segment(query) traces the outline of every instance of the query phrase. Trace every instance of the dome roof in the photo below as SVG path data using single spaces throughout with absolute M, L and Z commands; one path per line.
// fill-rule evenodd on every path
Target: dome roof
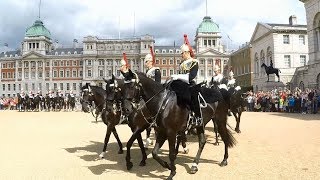
M 44 36 L 50 39 L 51 39 L 51 34 L 49 30 L 44 26 L 42 21 L 40 20 L 36 20 L 32 26 L 26 29 L 25 37 L 26 36 L 27 37 Z
M 219 27 L 216 23 L 212 21 L 211 17 L 207 16 L 206 15 L 203 19 L 203 20 L 197 29 L 197 33 L 207 33 L 216 32 L 220 32 Z

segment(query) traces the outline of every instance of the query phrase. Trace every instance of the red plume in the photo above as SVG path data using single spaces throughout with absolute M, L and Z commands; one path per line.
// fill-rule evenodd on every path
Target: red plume
M 149 46 L 151 55 L 152 57 L 152 62 L 154 66 L 155 63 L 155 56 L 152 46 Z
M 184 42 L 189 48 L 190 55 L 193 59 L 194 58 L 194 54 L 191 46 L 188 40 L 188 38 L 186 34 L 184 34 Z
M 123 59 L 125 60 L 127 68 L 128 66 L 129 68 L 129 64 L 126 56 L 126 53 L 123 53 Z

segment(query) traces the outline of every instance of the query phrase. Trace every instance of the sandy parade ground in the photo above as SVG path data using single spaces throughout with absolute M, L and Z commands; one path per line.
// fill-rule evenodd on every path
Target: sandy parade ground
M 98 156 L 102 150 L 106 127 L 100 120 L 97 124 L 91 115 L 80 112 L 32 112 L 0 111 L 0 179 L 15 179 L 19 180 L 26 179 L 38 180 L 53 179 L 142 179 L 164 179 L 170 174 L 169 170 L 162 168 L 152 157 L 150 148 L 148 152 L 147 166 L 143 167 L 138 166 L 141 159 L 141 154 L 136 142 L 132 150 L 132 161 L 134 165 L 133 170 L 126 171 L 125 154 L 118 154 L 118 146 L 112 134 L 105 159 L 99 160 Z M 189 174 L 190 168 L 198 147 L 197 136 L 188 136 L 188 146 L 190 150 L 188 154 L 179 154 L 176 161 L 177 173 L 174 179 L 255 179 L 320 179 L 320 115 L 278 113 L 244 112 L 240 128 L 243 133 L 239 134 L 232 132 L 238 142 L 234 148 L 229 149 L 228 167 L 221 167 L 217 164 L 223 159 L 224 148 L 222 141 L 218 147 L 213 145 L 214 140 L 213 127 L 210 123 L 206 128 L 207 143 L 202 154 L 199 166 L 199 171 L 195 174 Z M 130 129 L 125 125 L 118 125 L 117 130 L 124 147 L 124 153 L 126 152 L 125 145 L 131 134 Z M 168 160 L 168 147 L 167 141 L 160 152 L 160 156 Z M 230 117 L 228 121 L 231 127 L 235 127 L 235 117 Z

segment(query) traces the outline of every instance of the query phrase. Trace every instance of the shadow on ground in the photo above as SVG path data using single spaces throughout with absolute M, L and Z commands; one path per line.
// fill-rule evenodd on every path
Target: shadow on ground
M 118 145 L 116 142 L 108 144 L 107 153 L 106 151 L 105 159 L 99 160 L 98 156 L 101 152 L 103 147 L 103 143 L 98 142 L 94 141 L 90 141 L 88 145 L 84 146 L 75 147 L 69 148 L 64 148 L 67 152 L 76 154 L 79 158 L 85 161 L 90 162 L 99 162 L 98 165 L 90 165 L 86 166 L 92 173 L 96 175 L 100 175 L 107 172 L 114 171 L 119 171 L 133 173 L 137 176 L 143 178 L 148 178 L 165 179 L 170 174 L 169 170 L 164 168 L 159 164 L 150 156 L 151 151 L 150 148 L 147 152 L 148 158 L 146 161 L 147 165 L 144 167 L 140 167 L 139 164 L 141 160 L 141 152 L 136 143 L 131 150 L 131 161 L 134 165 L 130 171 L 127 171 L 125 157 L 126 151 L 124 151 L 124 154 L 118 154 Z M 178 154 L 175 162 L 176 164 L 184 167 L 187 172 L 190 172 L 190 165 L 192 164 L 195 155 L 183 154 Z M 218 161 L 200 158 L 200 164 L 217 164 L 221 163 Z M 158 155 L 166 161 L 168 161 L 168 150 L 160 150 Z M 166 172 L 165 175 L 158 174 Z M 106 161 L 110 161 L 107 164 Z

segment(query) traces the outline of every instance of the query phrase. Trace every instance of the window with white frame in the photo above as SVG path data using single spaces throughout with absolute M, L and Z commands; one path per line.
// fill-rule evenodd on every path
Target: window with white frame
M 212 70 L 208 70 L 208 76 L 212 76 Z
M 92 64 L 92 60 L 87 60 L 87 65 L 91 66 Z
M 69 92 L 70 88 L 70 84 L 68 83 L 66 83 L 66 90 L 68 90 Z
M 70 71 L 68 69 L 66 72 L 66 77 L 70 77 Z
M 54 85 L 54 88 L 56 91 L 57 87 L 57 83 L 52 84 Z
M 70 66 L 70 64 L 69 60 L 67 61 L 66 62 L 66 66 Z
M 59 77 L 64 77 L 64 71 L 62 70 L 60 70 Z
M 299 44 L 301 45 L 305 45 L 305 36 L 303 35 L 299 35 Z
M 300 55 L 300 64 L 301 66 L 305 66 L 306 64 L 306 55 Z
M 169 62 L 170 62 L 170 65 L 174 64 L 172 57 Z
M 36 76 L 34 71 L 32 71 L 31 74 L 31 78 L 34 79 L 35 77 Z
M 25 71 L 24 77 L 27 78 L 29 78 L 29 72 L 27 71 Z
M 50 72 L 48 71 L 46 71 L 46 78 L 49 78 L 50 76 Z
M 290 68 L 291 66 L 291 62 L 290 55 L 284 55 L 284 65 L 286 68 Z
M 49 83 L 46 83 L 46 90 L 49 91 Z
M 5 91 L 5 84 L 3 84 L 2 87 L 3 91 Z
M 64 61 L 60 61 L 60 66 L 64 66 Z
M 201 69 L 200 72 L 200 76 L 204 76 L 204 70 Z
M 53 77 L 57 77 L 58 75 L 57 71 L 55 69 L 53 72 Z
M 90 69 L 88 70 L 87 71 L 87 77 L 92 77 L 92 70 Z
M 12 85 L 8 84 L 8 91 L 11 91 L 11 86 Z
M 73 83 L 73 90 L 76 90 L 76 83 Z
M 163 69 L 162 72 L 162 76 L 165 77 L 167 76 L 167 72 L 166 69 Z
M 72 77 L 77 77 L 77 72 L 78 71 L 74 70 L 72 72 Z
M 166 59 L 163 59 L 162 62 L 163 65 L 167 64 L 166 63 Z
M 290 42 L 289 35 L 283 35 L 283 44 L 290 44 Z
M 83 77 L 83 71 L 81 69 L 79 72 L 79 77 Z
M 104 72 L 101 68 L 99 71 L 99 76 L 102 77 L 104 76 Z
M 170 69 L 169 72 L 170 76 L 174 74 L 174 70 L 172 69 Z
M 38 72 L 38 78 L 42 78 L 42 74 L 43 76 L 42 72 Z
M 60 90 L 64 90 L 63 87 L 63 83 L 60 83 Z

